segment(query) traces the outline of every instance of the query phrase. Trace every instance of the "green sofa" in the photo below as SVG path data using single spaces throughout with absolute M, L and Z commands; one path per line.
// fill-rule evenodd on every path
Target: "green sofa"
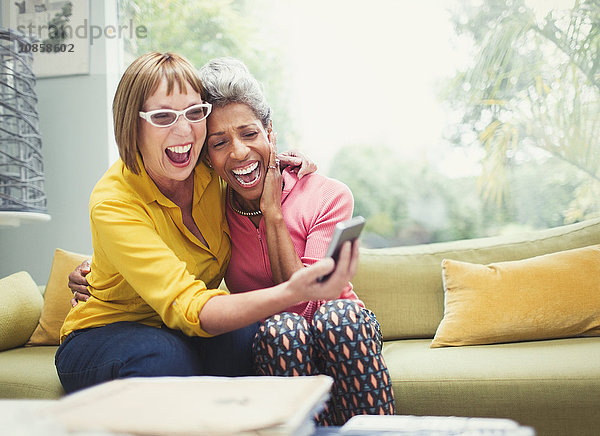
M 444 313 L 444 294 L 440 263 L 444 258 L 484 264 L 509 260 L 516 260 L 600 243 L 600 220 L 596 219 L 577 224 L 525 234 L 415 246 L 368 250 L 362 250 L 358 274 L 353 281 L 356 292 L 376 315 L 381 324 L 385 340 L 383 353 L 391 375 L 398 414 L 455 416 L 498 417 L 514 419 L 522 425 L 533 427 L 538 435 L 597 435 L 600 431 L 600 337 L 586 337 L 461 347 L 429 348 Z
M 460 347 L 430 348 L 431 341 L 444 314 L 444 295 L 440 263 L 445 258 L 483 264 L 508 260 L 518 260 L 549 253 L 600 243 L 600 218 L 568 226 L 516 235 L 444 243 L 382 249 L 362 249 L 359 270 L 353 282 L 356 291 L 370 309 L 375 312 L 382 326 L 385 341 L 383 353 L 391 374 L 398 414 L 511 418 L 524 425 L 533 427 L 538 435 L 596 435 L 600 428 L 600 416 L 597 412 L 600 397 L 600 337 L 585 337 Z M 58 398 L 64 394 L 54 368 L 55 346 L 21 347 L 0 351 L 0 398 Z M 14 315 L 15 323 L 21 318 Z

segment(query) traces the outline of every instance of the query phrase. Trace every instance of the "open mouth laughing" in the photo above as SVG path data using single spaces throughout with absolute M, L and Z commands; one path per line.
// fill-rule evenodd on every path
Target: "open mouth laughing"
M 176 165 L 182 165 L 187 164 L 190 158 L 190 152 L 192 145 L 190 142 L 189 144 L 183 145 L 171 146 L 166 148 L 165 152 L 170 161 Z
M 261 173 L 259 164 L 258 160 L 252 163 L 244 166 L 233 169 L 231 171 L 235 179 L 241 186 L 246 187 L 251 187 L 256 185 L 260 180 Z

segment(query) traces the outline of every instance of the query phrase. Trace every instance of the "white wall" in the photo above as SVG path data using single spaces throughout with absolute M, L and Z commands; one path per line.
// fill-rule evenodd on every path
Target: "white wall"
M 88 213 L 88 201 L 92 188 L 115 158 L 110 109 L 119 70 L 119 40 L 99 38 L 90 47 L 90 75 L 38 79 L 36 88 L 38 97 L 38 108 L 43 151 L 48 212 L 52 217 L 50 222 L 22 224 L 18 227 L 0 227 L 0 278 L 21 270 L 28 271 L 37 283 L 45 284 L 48 278 L 54 250 L 60 248 L 86 254 L 92 253 Z M 116 0 L 90 1 L 90 23 L 99 26 L 116 23 Z

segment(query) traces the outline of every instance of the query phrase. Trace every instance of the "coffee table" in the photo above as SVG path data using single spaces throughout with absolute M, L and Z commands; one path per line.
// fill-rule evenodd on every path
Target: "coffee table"
M 402 436 L 455 436 L 467 434 L 471 436 L 483 435 L 506 436 L 535 436 L 533 428 L 522 426 L 510 419 L 450 417 L 414 416 L 401 415 L 389 416 L 375 416 L 363 415 L 352 418 L 344 427 L 306 427 L 302 429 L 296 428 L 293 434 L 311 434 L 315 436 L 362 436 L 366 435 L 385 436 L 397 435 Z M 39 411 L 57 406 L 58 400 L 0 400 L 0 428 L 3 434 L 17 434 L 23 436 L 34 435 L 57 436 L 88 435 L 91 433 L 82 433 L 75 431 L 68 431 L 55 420 Z M 93 436 L 114 436 L 111 431 L 94 431 Z M 74 409 L 72 413 L 82 413 Z M 290 434 L 285 432 L 279 434 Z

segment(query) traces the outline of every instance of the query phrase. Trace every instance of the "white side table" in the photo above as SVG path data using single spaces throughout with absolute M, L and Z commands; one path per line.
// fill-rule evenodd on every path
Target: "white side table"
M 5 226 L 14 227 L 18 227 L 21 223 L 34 222 L 43 222 L 51 220 L 51 216 L 43 213 L 29 212 L 0 211 L 0 227 Z

